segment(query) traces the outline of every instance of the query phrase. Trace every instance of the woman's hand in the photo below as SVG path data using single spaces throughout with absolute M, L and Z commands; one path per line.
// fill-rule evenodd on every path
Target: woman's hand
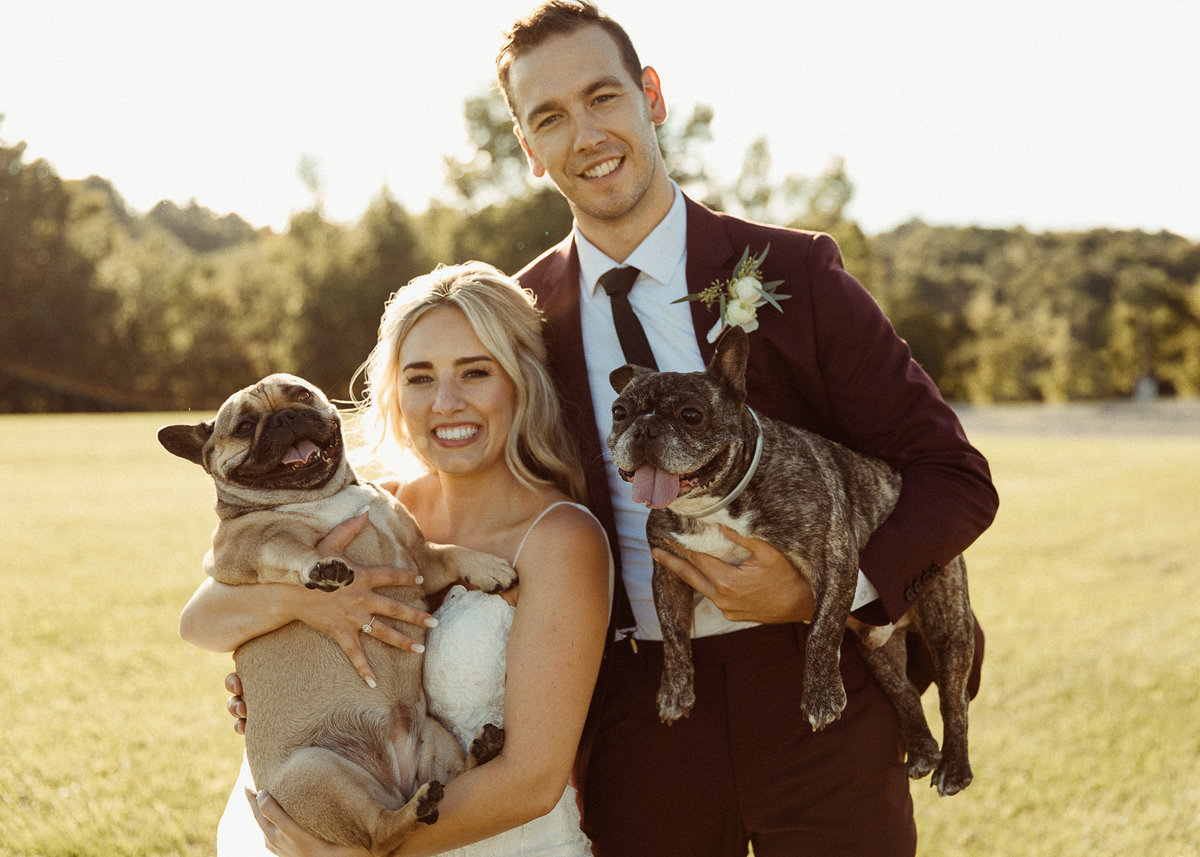
M 259 825 L 263 830 L 268 850 L 282 857 L 361 857 L 370 853 L 365 850 L 350 846 L 341 846 L 326 842 L 311 835 L 302 828 L 289 816 L 269 793 L 261 790 L 257 795 L 248 788 L 245 793 Z
M 368 516 L 366 512 L 336 526 L 315 547 L 323 556 L 339 556 L 355 572 L 355 579 L 351 585 L 330 593 L 313 593 L 313 597 L 306 600 L 307 609 L 301 610 L 300 620 L 330 637 L 341 647 L 361 677 L 371 686 L 375 687 L 375 677 L 364 652 L 361 637 L 365 625 L 371 625 L 370 635 L 387 644 L 403 650 L 419 653 L 424 651 L 423 644 L 384 623 L 375 621 L 379 616 L 414 625 L 434 628 L 436 620 L 426 611 L 397 601 L 375 590 L 386 587 L 419 584 L 423 580 L 417 572 L 394 568 L 360 566 L 346 559 L 341 553 L 367 524 Z

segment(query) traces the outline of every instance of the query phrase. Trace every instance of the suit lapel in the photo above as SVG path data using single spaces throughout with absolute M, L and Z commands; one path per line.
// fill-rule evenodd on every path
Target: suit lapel
M 600 438 L 596 429 L 594 407 L 586 365 L 580 314 L 579 278 L 580 273 L 578 256 L 572 237 L 568 236 L 548 257 L 544 271 L 539 275 L 538 304 L 547 319 L 546 335 L 548 348 L 553 357 L 550 368 L 559 390 L 566 418 L 574 427 L 589 488 L 589 505 L 605 522 L 612 519 Z
M 686 275 L 688 293 L 695 295 L 707 288 L 716 280 L 731 278 L 736 260 L 733 247 L 719 217 L 685 196 L 687 217 L 687 252 Z M 707 339 L 708 332 L 718 320 L 717 309 L 706 307 L 699 299 L 690 303 L 693 324 L 702 356 L 706 365 L 712 358 L 715 348 Z

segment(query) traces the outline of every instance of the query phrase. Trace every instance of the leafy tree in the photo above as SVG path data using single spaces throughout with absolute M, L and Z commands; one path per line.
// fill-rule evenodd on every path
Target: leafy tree
M 169 201 L 161 201 L 147 214 L 146 221 L 159 225 L 174 235 L 188 247 L 199 252 L 210 252 L 253 241 L 257 235 L 257 231 L 239 216 L 233 214 L 217 217 L 212 211 L 197 204 L 193 198 L 184 209 Z
M 322 387 L 331 397 L 346 398 L 351 377 L 375 344 L 385 300 L 415 277 L 429 270 L 433 265 L 421 242 L 416 222 L 384 189 L 351 231 L 324 221 L 313 211 L 294 217 L 288 235 L 297 287 L 302 295 L 293 345 L 294 371 Z
M 102 405 L 102 398 L 85 379 L 106 345 L 111 316 L 117 306 L 113 295 L 90 288 L 93 270 L 86 258 L 69 242 L 67 233 L 71 196 L 48 162 L 23 163 L 24 143 L 9 146 L 0 141 L 0 304 L 4 309 L 0 316 L 0 410 L 75 409 Z

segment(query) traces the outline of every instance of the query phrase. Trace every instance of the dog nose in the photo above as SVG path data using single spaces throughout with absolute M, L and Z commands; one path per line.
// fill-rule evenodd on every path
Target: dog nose
M 283 428 L 294 422 L 298 416 L 297 412 L 291 409 L 287 409 L 277 412 L 272 419 L 272 425 L 276 428 Z
M 657 437 L 659 433 L 659 429 L 656 423 L 644 420 L 637 423 L 634 429 L 634 437 L 640 439 L 652 439 Z

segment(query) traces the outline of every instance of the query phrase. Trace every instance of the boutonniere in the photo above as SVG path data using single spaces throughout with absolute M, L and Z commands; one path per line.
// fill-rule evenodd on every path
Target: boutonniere
M 680 298 L 677 302 L 701 300 L 708 309 L 718 304 L 718 320 L 707 336 L 709 343 L 714 342 L 725 327 L 738 326 L 748 333 L 758 328 L 757 312 L 759 307 L 769 304 L 782 313 L 781 301 L 788 299 L 791 295 L 779 295 L 776 290 L 783 280 L 764 282 L 761 267 L 769 249 L 769 244 L 757 257 L 751 257 L 749 247 L 745 249 L 729 280 L 716 280 L 700 293 Z

